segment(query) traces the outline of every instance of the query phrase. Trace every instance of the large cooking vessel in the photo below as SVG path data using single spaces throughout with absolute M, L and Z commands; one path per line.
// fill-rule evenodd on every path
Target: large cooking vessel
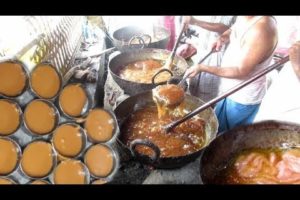
M 274 121 L 265 121 L 263 122 L 257 123 L 250 125 L 243 126 L 230 130 L 219 136 L 205 149 L 201 158 L 200 165 L 200 172 L 201 178 L 204 184 L 214 184 L 214 179 L 217 174 L 227 166 L 229 161 L 236 155 L 240 152 L 247 149 L 258 148 L 266 149 L 267 148 L 288 148 L 295 147 L 300 145 L 300 125 L 290 123 Z
M 116 30 L 113 34 L 113 42 L 116 47 L 120 50 L 122 51 L 126 51 L 137 48 L 141 48 L 145 47 L 150 48 L 154 48 L 165 49 L 170 39 L 170 32 L 166 29 L 162 27 L 154 26 L 151 32 L 143 29 L 139 27 L 131 26 L 127 26 Z
M 118 138 L 118 142 L 123 151 L 127 153 L 127 155 L 132 155 L 142 163 L 149 164 L 157 168 L 173 168 L 180 167 L 196 159 L 201 153 L 204 148 L 210 144 L 210 143 L 216 136 L 218 128 L 218 122 L 216 117 L 212 108 L 209 108 L 199 114 L 206 122 L 205 129 L 206 135 L 206 139 L 205 143 L 202 148 L 195 152 L 184 156 L 174 157 L 159 157 L 159 149 L 156 145 L 152 143 L 148 143 L 148 144 L 143 141 L 132 141 L 131 145 L 127 146 L 122 136 L 124 136 L 122 130 Z M 131 113 L 135 112 L 135 111 L 148 105 L 153 105 L 155 104 L 152 98 L 152 91 L 147 91 L 134 96 L 129 97 L 118 105 L 114 111 L 121 131 L 124 123 Z M 156 157 L 152 158 L 148 156 L 137 153 L 134 149 L 137 145 L 141 145 L 143 144 L 149 146 L 156 152 Z M 190 95 L 186 94 L 185 100 L 189 106 L 193 109 L 205 103 L 198 98 Z
M 163 60 L 163 61 L 167 60 L 171 53 L 171 52 L 167 50 L 159 49 L 146 48 L 146 49 L 135 50 L 129 51 L 116 55 L 110 59 L 109 64 L 109 70 L 115 82 L 124 90 L 126 94 L 133 95 L 152 89 L 157 85 L 153 84 L 139 83 L 130 81 L 123 79 L 119 76 L 119 72 L 122 66 L 138 61 L 150 59 Z M 176 66 L 172 71 L 174 76 L 183 76 L 184 72 L 189 67 L 185 60 L 181 57 L 175 55 L 174 62 Z

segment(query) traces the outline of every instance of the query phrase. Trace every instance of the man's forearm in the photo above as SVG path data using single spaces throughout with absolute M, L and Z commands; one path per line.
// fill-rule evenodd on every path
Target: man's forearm
M 226 78 L 244 78 L 246 74 L 241 71 L 238 67 L 228 67 L 224 68 L 212 66 L 202 65 L 198 65 L 198 69 L 201 71 L 216 75 L 217 76 L 223 77 Z
M 231 29 L 226 30 L 220 37 L 221 39 L 222 37 L 222 41 L 226 44 L 230 42 L 230 39 Z
M 200 20 L 198 20 L 194 18 L 192 18 L 190 24 L 199 26 L 204 29 L 211 31 L 216 32 L 221 35 L 222 34 L 227 30 L 229 29 L 229 27 L 221 23 L 213 23 L 207 22 Z

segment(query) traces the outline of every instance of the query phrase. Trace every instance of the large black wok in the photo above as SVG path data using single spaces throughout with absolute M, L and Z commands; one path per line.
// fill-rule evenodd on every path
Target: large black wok
M 109 64 L 109 70 L 115 82 L 123 89 L 126 94 L 133 95 L 149 90 L 153 89 L 156 85 L 152 84 L 139 83 L 130 81 L 120 78 L 119 73 L 121 67 L 136 61 L 138 61 L 150 59 L 163 60 L 163 61 L 167 60 L 171 53 L 171 52 L 167 50 L 159 49 L 146 48 L 146 49 L 135 50 L 129 51 L 116 55 L 110 59 Z M 184 72 L 189 67 L 185 60 L 181 57 L 175 55 L 174 62 L 176 66 L 172 71 L 173 75 L 178 77 L 183 76 Z
M 114 44 L 119 50 L 123 51 L 127 51 L 131 49 L 138 48 L 142 48 L 143 46 L 149 48 L 154 48 L 165 49 L 170 39 L 170 32 L 166 29 L 165 28 L 156 26 L 152 29 L 151 33 L 139 27 L 131 26 L 126 26 L 114 31 L 113 36 L 113 42 Z
M 124 151 L 129 155 L 133 155 L 137 159 L 143 163 L 152 165 L 157 168 L 173 168 L 180 167 L 196 159 L 200 155 L 202 151 L 216 136 L 218 128 L 218 122 L 216 117 L 212 108 L 208 108 L 199 114 L 206 122 L 205 128 L 206 136 L 206 140 L 204 146 L 200 149 L 194 153 L 183 156 L 175 157 L 159 157 L 159 149 L 152 143 L 145 144 L 151 146 L 156 153 L 156 157 L 152 158 L 148 156 L 137 153 L 134 149 L 136 145 L 140 145 L 145 142 L 137 141 L 132 141 L 131 145 L 127 146 L 122 136 L 123 136 L 122 131 L 118 137 L 118 142 L 122 148 L 122 151 Z M 121 131 L 125 121 L 129 117 L 131 113 L 135 112 L 135 111 L 148 105 L 154 105 L 154 101 L 152 99 L 152 91 L 147 91 L 134 96 L 129 97 L 118 105 L 114 111 Z M 198 98 L 186 94 L 186 100 L 189 106 L 193 109 L 205 103 Z
M 214 184 L 214 179 L 217 174 L 228 165 L 228 162 L 236 155 L 240 152 L 247 149 L 258 148 L 276 148 L 281 147 L 288 148 L 298 146 L 300 145 L 300 125 L 290 123 L 274 121 L 266 121 L 258 123 L 239 127 L 231 130 L 217 137 L 203 152 L 200 163 L 200 172 L 201 178 L 204 184 Z

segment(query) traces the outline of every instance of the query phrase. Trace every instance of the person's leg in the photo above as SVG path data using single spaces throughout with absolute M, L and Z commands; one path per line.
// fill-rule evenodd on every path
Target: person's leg
M 244 122 L 244 124 L 252 124 L 260 107 L 260 104 L 255 104 L 257 105 L 251 105 L 251 110 L 252 108 L 251 114 L 249 114 L 248 120 L 247 118 Z
M 228 128 L 231 129 L 238 126 L 243 125 L 250 124 L 252 123 L 259 108 L 260 104 L 252 105 L 246 105 L 240 104 L 229 99 L 227 99 L 227 106 L 226 113 L 228 124 Z
M 228 130 L 228 126 L 226 112 L 226 97 L 225 99 L 217 103 L 215 107 L 215 113 L 217 117 L 219 125 L 218 132 L 218 133 Z

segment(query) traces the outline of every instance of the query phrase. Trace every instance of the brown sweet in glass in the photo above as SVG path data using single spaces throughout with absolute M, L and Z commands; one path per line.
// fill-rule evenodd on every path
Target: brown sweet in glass
M 109 140 L 113 137 L 113 133 L 115 128 L 114 120 L 112 116 L 106 111 L 102 109 L 94 109 L 89 112 L 89 113 L 86 119 L 84 126 L 87 131 L 87 135 L 94 141 L 97 142 L 105 142 Z
M 40 64 L 42 65 L 39 65 L 32 71 L 30 80 L 33 91 L 41 97 L 47 99 L 49 99 L 55 97 L 58 93 L 60 89 L 61 83 L 61 81 L 58 73 L 55 69 L 55 68 L 49 65 L 45 64 Z
M 13 172 L 16 167 L 18 163 L 18 149 L 16 145 L 11 141 L 7 139 L 1 138 L 0 139 L 0 175 L 7 175 Z
M 0 185 L 7 185 L 16 184 L 13 180 L 6 178 L 0 178 Z
M 56 168 L 54 172 L 54 183 L 57 184 L 86 184 L 87 176 L 86 172 L 85 171 L 84 166 L 80 161 L 76 160 L 69 159 L 69 160 L 62 161 Z
M 49 134 L 55 127 L 56 117 L 54 108 L 49 105 L 45 102 L 38 100 L 34 100 L 28 104 L 25 110 L 24 115 L 25 122 L 29 130 L 36 134 L 41 135 Z
M 35 180 L 33 181 L 29 184 L 38 185 L 46 185 L 50 183 L 44 180 Z
M 57 152 L 63 156 L 70 157 L 75 157 L 81 152 L 83 145 L 82 138 L 83 136 L 78 125 L 64 124 L 63 124 L 56 129 L 53 136 L 53 145 Z
M 99 144 L 92 146 L 86 153 L 84 159 L 87 166 L 91 174 L 92 174 L 97 177 L 106 177 L 112 172 L 114 165 L 114 159 L 112 151 L 107 147 L 103 145 Z
M 81 84 L 70 84 L 63 89 L 59 97 L 59 103 L 63 112 L 72 117 L 78 117 L 81 115 L 85 105 L 87 102 L 87 97 L 86 93 L 82 87 L 81 88 Z
M 98 179 L 92 182 L 93 185 L 102 185 L 107 183 L 108 182 L 102 179 Z
M 31 142 L 25 149 L 21 160 L 21 165 L 22 169 L 27 176 L 35 178 L 39 178 L 47 176 L 51 171 L 53 167 L 54 163 L 52 147 L 49 143 L 42 141 Z
M 20 119 L 19 115 L 20 115 L 19 111 L 16 105 L 4 99 L 1 99 L 0 102 L 0 135 L 3 136 L 7 136 L 15 132 L 18 128 L 20 124 Z
M 0 63 L 0 93 L 7 96 L 12 97 L 14 97 L 20 95 L 23 91 L 26 86 L 26 78 L 27 80 L 26 74 L 21 64 L 12 62 L 2 62 L 4 63 Z

